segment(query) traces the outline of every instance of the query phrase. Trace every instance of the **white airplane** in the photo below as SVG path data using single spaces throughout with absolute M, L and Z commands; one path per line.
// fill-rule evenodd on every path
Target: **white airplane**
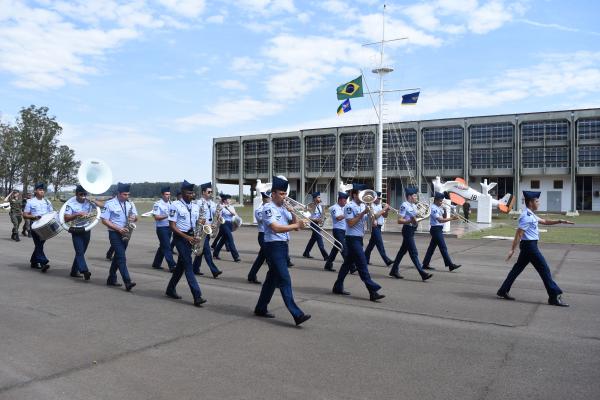
M 10 208 L 10 203 L 8 202 L 2 202 L 4 203 L 0 203 L 0 209 L 6 209 Z
M 464 204 L 465 200 L 476 201 L 481 197 L 483 193 L 487 193 L 497 185 L 497 183 L 488 183 L 486 178 L 481 184 L 482 188 L 482 192 L 480 192 L 477 191 L 468 186 L 463 178 L 457 178 L 453 181 L 449 181 L 442 183 L 440 177 L 436 177 L 433 182 L 434 190 L 438 192 L 449 192 L 451 201 L 459 205 Z M 492 198 L 491 202 L 493 207 L 497 207 L 500 212 L 507 213 L 512 209 L 514 202 L 514 197 L 509 193 L 508 193 L 499 200 Z

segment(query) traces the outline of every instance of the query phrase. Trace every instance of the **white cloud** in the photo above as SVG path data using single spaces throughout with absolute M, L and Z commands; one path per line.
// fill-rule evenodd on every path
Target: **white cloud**
M 297 11 L 293 0 L 238 0 L 233 3 L 238 7 L 239 7 L 248 12 L 266 15 L 271 15 L 281 13 L 294 13 Z
M 99 63 L 108 52 L 121 46 L 128 41 L 141 37 L 146 29 L 153 29 L 166 27 L 181 27 L 185 26 L 162 10 L 154 9 L 144 0 L 121 3 L 114 0 L 99 2 L 79 0 L 71 2 L 59 1 L 46 4 L 47 8 L 29 6 L 24 2 L 12 0 L 0 0 L 0 71 L 5 71 L 15 76 L 14 85 L 31 89 L 57 88 L 69 83 L 82 84 L 86 75 L 98 73 Z M 163 0 L 163 5 L 176 14 L 184 13 L 187 18 L 192 18 L 202 13 L 204 1 L 187 0 Z
M 233 90 L 237 90 L 242 91 L 247 90 L 247 85 L 237 80 L 223 80 L 216 82 L 218 86 L 224 89 Z
M 210 69 L 209 67 L 203 66 L 204 67 L 200 67 L 194 70 L 194 73 L 198 75 L 205 75 Z
M 188 131 L 203 127 L 220 127 L 233 126 L 240 123 L 255 120 L 278 113 L 283 109 L 283 105 L 279 103 L 267 102 L 247 98 L 238 100 L 223 100 L 205 112 L 194 114 L 186 117 L 180 118 L 175 121 L 176 126 L 181 130 Z
M 248 57 L 235 57 L 232 62 L 231 69 L 236 72 L 247 75 L 256 73 L 261 71 L 264 67 L 264 63 L 260 61 L 255 60 Z
M 563 25 L 551 23 L 544 23 L 530 20 L 526 19 L 521 19 L 517 22 L 522 22 L 526 24 L 538 27 L 553 29 L 569 32 L 575 32 L 580 33 L 578 32 L 599 36 L 600 32 L 590 31 L 585 31 L 580 29 L 569 27 Z
M 225 18 L 225 16 L 223 15 L 214 15 L 207 17 L 206 20 L 207 23 L 216 24 L 221 24 L 224 22 Z

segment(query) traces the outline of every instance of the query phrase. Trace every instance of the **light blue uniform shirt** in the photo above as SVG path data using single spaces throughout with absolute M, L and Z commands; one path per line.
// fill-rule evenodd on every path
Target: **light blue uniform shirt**
M 316 205 L 316 206 L 313 213 L 312 212 L 310 218 L 313 219 L 320 219 L 322 215 L 323 209 L 321 205 L 319 204 L 320 205 Z
M 415 217 L 416 219 L 417 211 L 415 204 L 406 201 L 404 202 L 403 202 L 400 208 L 400 212 L 399 216 L 407 220 L 411 218 L 411 217 Z M 416 226 L 415 224 L 411 223 L 410 226 Z
M 383 206 L 380 204 L 372 204 L 372 209 L 374 214 L 377 213 L 381 212 L 383 210 Z M 383 214 L 376 219 L 376 221 L 378 226 L 383 226 L 384 222 L 384 219 Z
M 362 219 L 360 219 L 353 227 L 347 222 L 346 232 L 346 236 L 364 237 L 365 224 L 368 218 L 368 214 L 365 214 Z M 367 208 L 363 202 L 359 206 L 353 201 L 349 201 L 344 209 L 344 213 L 346 222 L 354 218 L 359 214 Z
M 78 202 L 76 196 L 71 198 L 66 202 L 65 211 L 65 215 L 70 215 L 81 212 L 90 213 L 95 207 L 90 201 L 86 199 L 83 203 Z M 74 226 L 79 227 L 84 226 L 88 223 L 85 221 L 81 221 L 77 222 L 73 220 Z
M 162 198 L 155 202 L 153 207 L 152 214 L 159 216 L 166 216 L 168 217 L 169 213 L 170 206 L 170 202 L 165 202 Z M 169 222 L 167 218 L 157 221 L 155 221 L 156 227 L 169 227 Z
M 258 231 L 264 233 L 263 218 L 263 212 L 265 204 L 262 204 L 255 210 L 254 215 L 257 222 Z
M 231 222 L 233 217 L 235 214 L 223 205 L 221 214 L 223 218 L 226 222 Z M 228 206 L 226 207 L 230 207 L 232 206 Z
M 33 216 L 41 216 L 48 213 L 52 212 L 53 208 L 51 202 L 44 198 L 40 200 L 34 197 L 28 200 L 25 207 L 24 212 L 29 213 Z
M 524 233 L 521 240 L 539 240 L 539 236 L 538 223 L 540 218 L 535 215 L 532 211 L 527 208 L 520 214 L 518 222 L 518 227 L 524 231 Z
M 212 224 L 214 215 L 215 215 L 216 209 L 216 205 L 211 199 L 205 200 L 203 197 L 198 203 L 200 207 L 200 217 L 201 219 L 205 219 L 208 224 Z
M 177 200 L 179 201 L 172 202 L 169 211 L 169 216 L 168 220 L 175 222 L 178 229 L 183 232 L 186 233 L 194 229 L 200 216 L 200 206 L 196 203 L 186 203 L 182 200 Z
M 330 212 L 332 220 L 333 228 L 334 229 L 340 229 L 345 231 L 347 227 L 347 224 L 345 218 L 340 221 L 339 222 L 336 218 L 344 215 L 344 211 L 342 207 L 338 204 L 337 203 L 331 207 L 330 208 Z
M 431 209 L 430 220 L 430 226 L 442 226 L 445 224 L 443 223 L 438 221 L 438 218 L 443 218 L 444 216 L 444 209 L 434 204 L 431 204 L 430 209 Z
M 137 216 L 137 211 L 134 203 L 130 201 L 120 202 L 116 196 L 115 198 L 108 200 L 102 210 L 101 218 L 109 221 L 117 226 L 121 228 L 126 226 L 129 214 Z
M 289 224 L 292 220 L 292 215 L 284 206 L 278 207 L 272 203 L 266 203 L 263 208 L 263 226 L 265 235 L 264 238 L 265 242 L 284 241 L 290 241 L 290 236 L 289 232 L 277 233 L 272 230 L 270 226 L 273 222 L 284 226 Z

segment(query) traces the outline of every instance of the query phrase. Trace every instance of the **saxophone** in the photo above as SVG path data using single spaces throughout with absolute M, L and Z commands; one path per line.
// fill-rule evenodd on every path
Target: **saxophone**
M 215 211 L 215 215 L 213 216 L 213 220 L 211 226 L 212 231 L 211 234 L 211 238 L 213 238 L 217 235 L 221 225 L 225 222 L 224 219 L 221 214 L 222 210 L 222 205 L 218 204 Z M 210 204 L 208 204 L 208 207 L 210 207 Z
M 122 235 L 122 240 L 126 242 L 130 240 L 133 232 L 136 228 L 136 224 L 131 221 L 130 218 L 133 214 L 133 202 L 132 204 L 130 200 L 126 200 L 130 203 L 130 207 L 129 211 L 127 215 L 127 219 L 125 227 L 128 231 L 126 233 Z
M 202 256 L 204 249 L 204 242 L 207 235 L 211 237 L 212 231 L 211 225 L 208 224 L 204 225 L 200 222 L 201 220 L 199 217 L 194 228 L 194 238 L 196 239 L 192 247 L 192 253 L 196 256 Z

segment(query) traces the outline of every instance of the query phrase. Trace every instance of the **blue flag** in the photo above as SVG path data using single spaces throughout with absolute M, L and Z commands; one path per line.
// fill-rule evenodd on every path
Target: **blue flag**
M 345 100 L 345 101 L 341 103 L 337 110 L 337 114 L 340 115 L 341 115 L 351 110 L 350 100 L 348 99 Z
M 402 96 L 402 100 L 401 105 L 414 105 L 417 103 L 420 92 L 416 92 L 408 94 Z

